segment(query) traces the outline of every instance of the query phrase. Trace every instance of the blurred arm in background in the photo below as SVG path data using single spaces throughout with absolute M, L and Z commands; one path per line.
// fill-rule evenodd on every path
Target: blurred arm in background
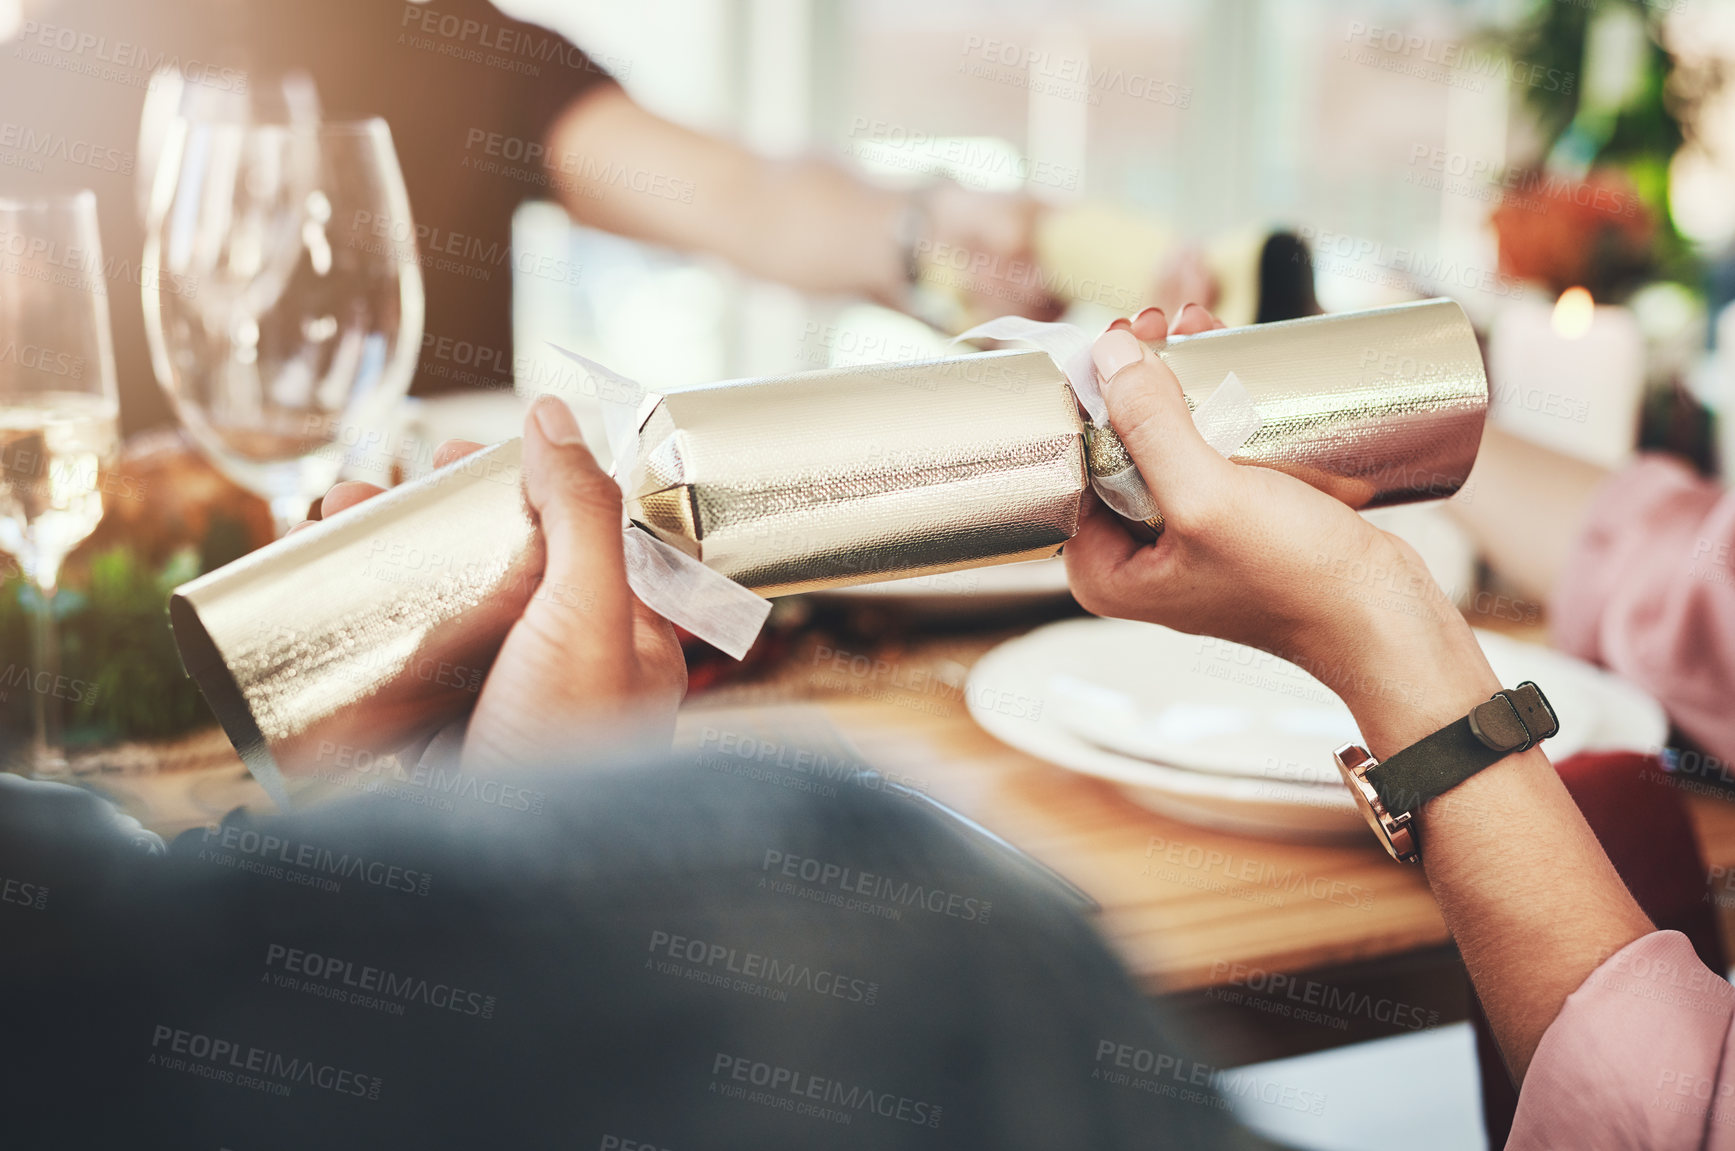
M 1462 493 L 1445 505 L 1474 538 L 1481 556 L 1519 594 L 1538 603 L 1547 603 L 1562 580 L 1597 488 L 1609 477 L 1607 469 L 1521 439 L 1489 423 L 1473 470 Z
M 976 264 L 964 293 L 988 315 L 1010 312 L 1047 317 L 1058 311 L 1037 278 L 1033 239 L 1040 206 L 1024 197 L 976 192 L 943 182 L 913 194 L 875 188 L 831 163 L 811 158 L 770 159 L 663 119 L 637 105 L 623 89 L 609 84 L 573 103 L 550 128 L 545 162 L 552 186 L 573 218 L 589 226 L 675 248 L 716 253 L 749 273 L 811 292 L 861 294 L 887 305 L 907 309 L 915 256 L 942 251 Z M 632 174 L 626 179 L 609 178 L 623 166 Z
M 1447 503 L 1495 571 L 1522 595 L 1548 604 L 1554 644 L 1567 652 L 1611 668 L 1657 696 L 1676 725 L 1724 762 L 1735 761 L 1735 716 L 1728 704 L 1735 696 L 1735 493 L 1701 478 L 1681 464 L 1661 456 L 1645 456 L 1616 473 L 1539 446 L 1490 426 L 1464 494 Z

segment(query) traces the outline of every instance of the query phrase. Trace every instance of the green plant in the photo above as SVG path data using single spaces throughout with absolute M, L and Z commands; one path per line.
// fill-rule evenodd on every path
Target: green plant
M 1669 201 L 1669 164 L 1684 141 L 1692 110 L 1686 80 L 1662 40 L 1663 7 L 1640 0 L 1597 0 L 1591 3 L 1532 0 L 1524 18 L 1504 37 L 1504 50 L 1527 64 L 1575 79 L 1573 84 L 1523 86 L 1523 104 L 1545 142 L 1546 168 L 1576 176 L 1592 168 L 1619 169 L 1630 181 L 1637 196 L 1660 224 L 1651 255 L 1656 276 L 1696 286 L 1702 274 L 1702 262 L 1673 224 Z M 1630 86 L 1616 104 L 1594 98 L 1585 88 L 1594 63 L 1586 58 L 1595 22 L 1628 18 L 1643 32 Z
M 67 743 L 74 748 L 131 739 L 162 739 L 215 722 L 195 684 L 182 669 L 168 619 L 167 600 L 175 587 L 240 555 L 246 548 L 245 528 L 235 521 L 217 518 L 199 547 L 186 546 L 174 552 L 161 566 L 149 565 L 125 544 L 92 555 L 81 577 L 57 595 L 56 612 L 62 647 L 61 675 L 77 687 L 64 693 Z M 30 591 L 16 573 L 0 583 L 0 651 L 9 670 L 29 673 L 22 654 L 28 652 Z M 0 686 L 0 731 L 19 738 L 30 729 L 29 689 Z

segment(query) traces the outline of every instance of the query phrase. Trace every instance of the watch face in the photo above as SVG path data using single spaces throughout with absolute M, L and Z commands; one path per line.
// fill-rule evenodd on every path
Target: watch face
M 1346 745 L 1337 751 L 1335 758 L 1341 774 L 1359 810 L 1380 843 L 1393 858 L 1402 862 L 1415 862 L 1418 858 L 1407 812 L 1395 818 L 1386 814 L 1375 789 L 1365 777 L 1365 770 L 1378 764 L 1366 750 L 1354 745 Z
M 1369 784 L 1354 770 L 1340 760 L 1338 766 L 1357 808 L 1380 842 L 1390 850 L 1390 842 L 1382 819 L 1374 804 L 1378 796 Z

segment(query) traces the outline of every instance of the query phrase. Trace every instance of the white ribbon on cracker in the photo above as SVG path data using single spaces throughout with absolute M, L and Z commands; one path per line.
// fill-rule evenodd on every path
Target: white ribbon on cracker
M 1138 521 L 1151 521 L 1160 518 L 1160 510 L 1135 463 L 1108 475 L 1090 474 L 1091 484 L 1101 500 L 1111 509 L 1125 518 Z
M 623 539 L 627 580 L 633 592 L 647 607 L 740 661 L 756 640 L 771 609 L 771 602 L 631 522 L 623 511 Z M 614 467 L 613 476 L 625 492 L 637 460 L 637 436 L 646 404 L 657 398 L 637 383 L 577 353 L 553 344 L 554 350 L 578 364 L 599 381 L 613 386 L 597 388 Z
M 976 326 L 955 337 L 953 342 L 975 339 L 1020 340 L 1047 352 L 1061 370 L 1092 423 L 1105 429 L 1111 426 L 1091 352 L 1093 341 L 1083 330 L 1069 323 L 1037 321 L 1006 315 Z M 1236 375 L 1230 371 L 1216 390 L 1191 413 L 1196 427 L 1208 444 L 1225 457 L 1230 457 L 1259 431 L 1264 421 L 1249 392 Z M 1092 485 L 1104 502 L 1119 514 L 1135 520 L 1150 520 L 1158 514 L 1157 505 L 1135 465 L 1108 476 L 1092 476 Z

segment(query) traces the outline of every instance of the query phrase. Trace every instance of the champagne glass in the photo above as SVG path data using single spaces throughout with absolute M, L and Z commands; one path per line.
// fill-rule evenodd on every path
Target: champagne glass
M 59 647 L 53 612 L 61 565 L 69 553 L 93 531 L 102 518 L 101 477 L 118 449 L 118 404 L 108 307 L 94 193 L 85 191 L 69 196 L 30 201 L 0 200 L 0 549 L 13 554 L 34 593 L 31 616 L 32 664 L 21 677 L 14 669 L 8 682 L 28 681 L 34 725 L 25 765 L 30 775 L 64 775 L 67 765 L 60 739 Z
M 381 120 L 312 125 L 193 121 L 180 116 L 169 129 L 157 170 L 146 231 L 144 266 L 155 269 L 142 294 L 155 374 L 193 440 L 222 472 L 269 502 L 279 536 L 304 517 L 311 501 L 335 482 L 349 451 L 376 445 L 408 389 L 418 355 L 423 323 L 422 285 L 408 200 L 388 126 Z

